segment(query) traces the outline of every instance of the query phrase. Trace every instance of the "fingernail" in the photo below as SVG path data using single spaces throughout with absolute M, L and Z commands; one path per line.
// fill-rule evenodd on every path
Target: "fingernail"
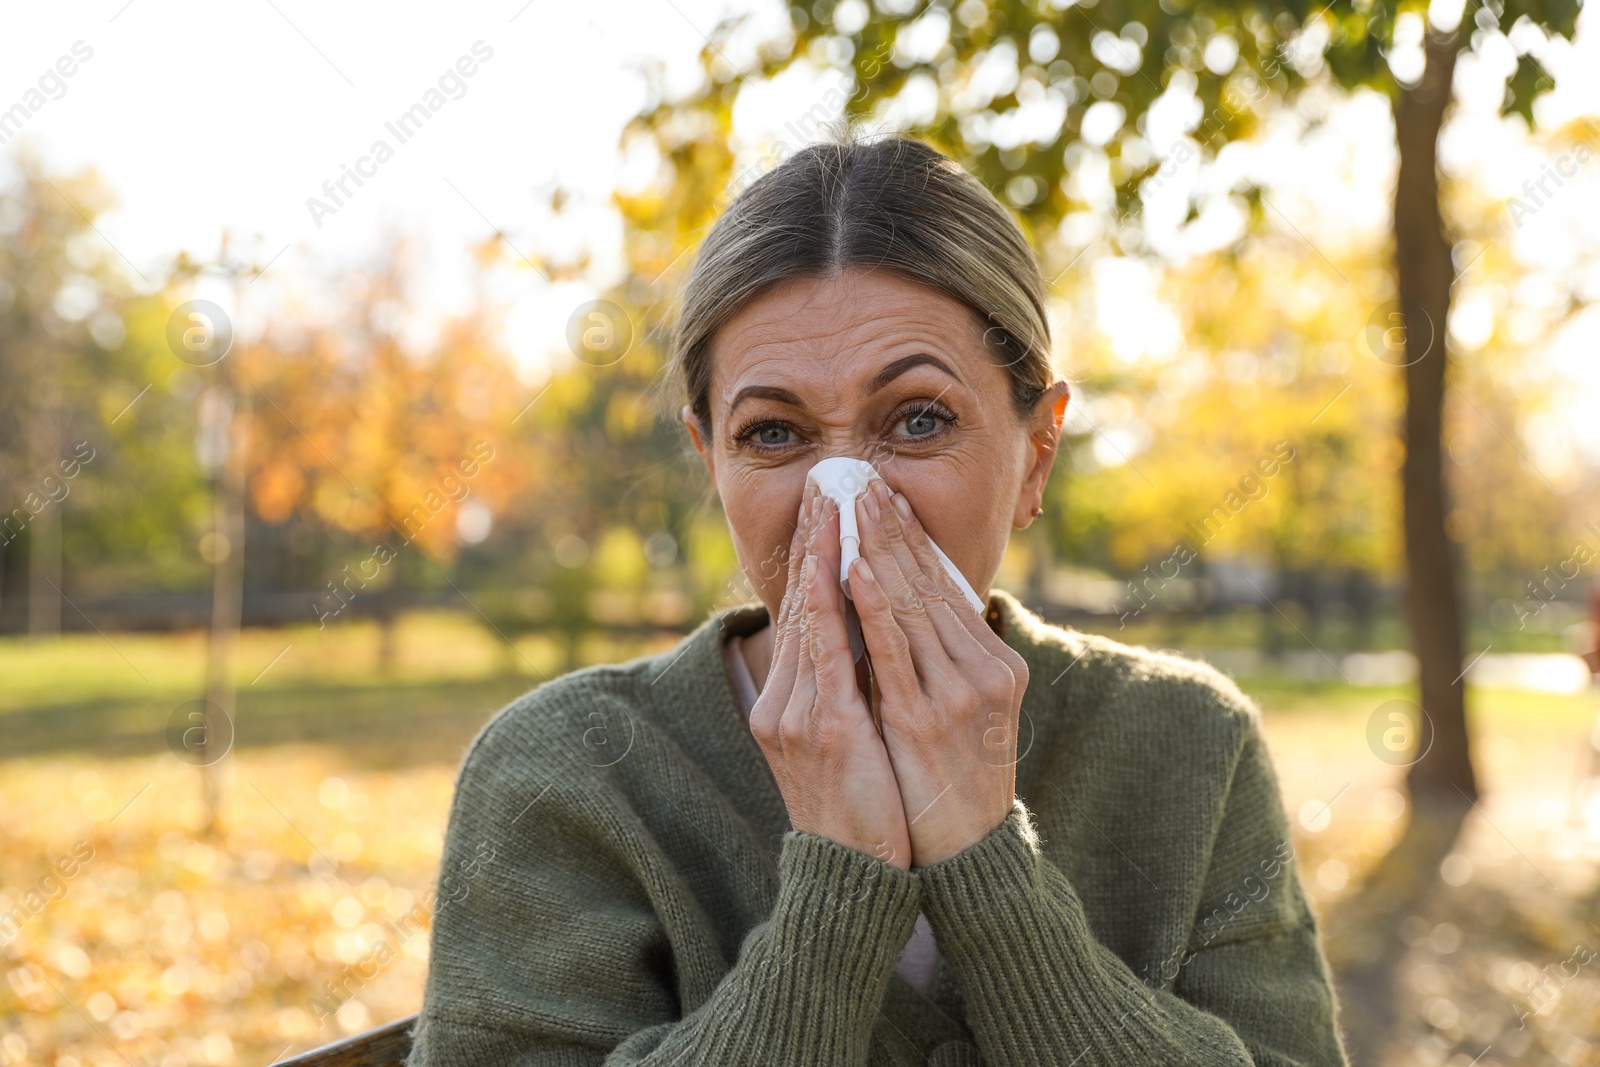
M 903 521 L 911 521 L 913 517 L 910 506 L 904 494 L 895 494 L 892 500 L 893 505 L 897 513 Z
M 802 572 L 804 581 L 808 586 L 811 582 L 815 572 L 817 558 L 816 554 L 808 553 L 805 557 L 803 564 Z
M 870 490 L 862 496 L 864 509 L 865 509 L 869 518 L 875 523 L 879 522 L 881 518 L 877 499 L 875 493 Z

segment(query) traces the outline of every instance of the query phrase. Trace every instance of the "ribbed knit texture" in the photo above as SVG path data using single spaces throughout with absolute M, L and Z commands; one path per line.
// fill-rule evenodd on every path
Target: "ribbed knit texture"
M 902 872 L 865 853 L 790 827 L 781 795 L 734 701 L 720 646 L 729 633 L 752 633 L 768 621 L 759 604 L 717 612 L 669 652 L 585 669 L 543 684 L 501 710 L 472 742 L 460 771 L 444 846 L 429 974 L 410 1067 L 637 1064 L 909 1067 L 1300 1064 L 1344 1067 L 1329 974 L 1294 866 L 1286 819 L 1253 702 L 1210 665 L 1047 624 L 1002 590 L 991 591 L 990 616 L 1028 665 L 1013 812 L 982 841 L 934 865 Z M 920 909 L 931 922 L 942 957 L 937 992 L 926 997 L 894 970 Z
M 924 913 L 919 912 L 910 938 L 897 960 L 896 971 L 921 992 L 930 997 L 935 996 L 938 978 L 939 955 L 932 929 Z M 733 634 L 724 643 L 724 657 L 727 662 L 736 703 L 746 723 L 760 695 L 742 652 L 743 638 Z

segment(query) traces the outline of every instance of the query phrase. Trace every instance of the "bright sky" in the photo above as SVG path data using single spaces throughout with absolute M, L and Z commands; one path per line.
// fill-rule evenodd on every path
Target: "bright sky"
M 180 248 L 202 259 L 213 255 L 224 227 L 274 265 L 260 287 L 297 286 L 368 253 L 401 226 L 428 241 L 426 296 L 436 314 L 465 305 L 468 295 L 467 247 L 498 227 L 529 256 L 591 251 L 597 263 L 589 285 L 550 286 L 527 269 L 506 269 L 492 279 L 491 295 L 515 308 L 508 325 L 512 348 L 533 369 L 563 345 L 565 318 L 618 268 L 620 230 L 605 201 L 623 172 L 617 149 L 621 126 L 645 101 L 640 64 L 659 65 L 678 90 L 694 85 L 704 35 L 731 6 L 755 5 L 754 39 L 783 25 L 776 0 L 637 0 L 624 6 L 507 0 L 420 6 L 425 18 L 389 4 L 256 0 L 224 5 L 186 0 L 106 0 L 82 5 L 16 5 L 0 42 L 0 112 L 49 78 L 48 101 L 0 151 L 0 167 L 28 140 L 59 170 L 96 166 L 121 202 L 98 226 L 129 264 L 153 278 Z M 1386 108 L 1372 97 L 1332 108 L 1326 128 L 1304 143 L 1287 127 L 1262 148 L 1233 151 L 1210 177 L 1184 168 L 1161 192 L 1179 204 L 1192 182 L 1219 182 L 1247 170 L 1274 186 L 1274 204 L 1313 245 L 1326 249 L 1386 226 L 1393 152 Z M 1500 72 L 1514 59 L 1508 51 L 1460 71 L 1461 109 L 1443 147 L 1447 166 L 1479 175 L 1491 196 L 1514 196 L 1555 160 L 1529 147 L 1515 125 L 1492 115 Z M 1506 223 L 1504 240 L 1534 272 L 1520 299 L 1539 292 L 1541 273 L 1569 270 L 1600 240 L 1600 162 L 1591 156 L 1518 227 Z M 1130 359 L 1180 345 L 1173 321 L 1148 313 L 1149 279 L 1137 264 L 1105 264 L 1098 320 Z M 1552 456 L 1576 439 L 1600 463 L 1600 421 L 1584 415 L 1600 406 L 1600 313 L 1541 358 L 1574 384 L 1571 409 L 1545 450 Z M 743 98 L 735 120 L 750 146 L 769 136 L 792 142 L 792 123 L 818 114 L 830 79 L 797 69 L 780 83 Z M 1577 47 L 1549 55 L 1559 88 L 1541 103 L 1541 120 L 1563 121 L 1600 107 L 1600 34 L 1584 32 Z M 1457 333 L 1468 342 L 1505 310 L 1464 285 Z M 1183 100 L 1152 120 L 1152 148 L 1164 156 L 1182 135 Z M 557 184 L 577 193 L 582 209 L 571 219 L 552 220 L 541 204 Z M 431 92 L 442 93 L 443 106 L 403 137 L 390 127 Z M 1191 238 L 1205 244 L 1226 241 L 1235 223 L 1223 206 Z M 348 168 L 364 172 L 335 199 L 324 189 Z M 1153 204 L 1146 217 L 1153 234 L 1161 228 L 1163 205 Z M 369 154 L 380 137 L 394 152 L 380 161 Z M 315 215 L 306 202 L 314 196 L 332 209 Z
M 529 255 L 617 229 L 603 217 L 557 228 L 536 209 L 558 183 L 602 205 L 617 176 L 618 131 L 645 100 L 637 63 L 660 62 L 680 89 L 695 83 L 697 54 L 723 5 L 720 0 L 666 0 L 623 6 L 518 1 L 418 5 L 306 3 L 302 0 L 246 0 L 238 5 L 172 0 L 111 0 L 87 5 L 16 5 L 0 40 L 0 110 L 17 102 L 62 56 L 91 52 L 1 153 L 7 160 L 27 137 L 61 170 L 93 164 L 111 184 L 123 206 L 98 224 L 129 263 L 154 278 L 179 248 L 204 258 L 215 254 L 224 227 L 244 241 L 259 233 L 262 262 L 281 254 L 267 277 L 323 272 L 372 250 L 389 226 L 423 234 L 433 252 L 427 295 L 444 306 L 464 304 L 468 277 L 465 248 L 497 227 Z M 394 147 L 393 158 L 361 165 L 370 174 L 333 213 L 314 219 L 306 200 L 327 197 L 322 186 L 358 164 L 379 137 Z M 431 90 L 442 91 L 445 104 L 403 142 L 388 128 Z M 545 288 L 531 271 L 509 274 L 503 284 Z M 584 298 L 565 293 L 554 300 L 568 311 Z

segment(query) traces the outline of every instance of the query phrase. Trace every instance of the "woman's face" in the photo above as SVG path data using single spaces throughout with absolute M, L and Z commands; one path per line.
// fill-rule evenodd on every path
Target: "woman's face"
M 787 553 L 809 469 L 824 458 L 842 456 L 869 460 L 893 490 L 905 494 L 916 516 L 980 595 L 986 598 L 1013 527 L 1026 526 L 1038 506 L 1055 454 L 1069 386 L 1060 380 L 1041 397 L 1028 421 L 1019 420 L 1012 407 L 1010 374 L 984 344 L 981 320 L 964 304 L 895 272 L 852 269 L 828 278 L 801 278 L 773 287 L 745 305 L 711 338 L 711 439 L 704 439 L 688 405 L 683 417 L 723 501 L 742 568 L 775 619 L 785 590 Z

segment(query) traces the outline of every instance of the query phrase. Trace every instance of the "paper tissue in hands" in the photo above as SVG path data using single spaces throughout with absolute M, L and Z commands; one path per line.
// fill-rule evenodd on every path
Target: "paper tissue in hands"
M 820 461 L 809 470 L 806 480 L 835 501 L 839 508 L 840 564 L 839 580 L 846 596 L 853 600 L 849 587 L 848 575 L 851 563 L 859 554 L 860 541 L 855 504 L 855 499 L 865 492 L 873 478 L 881 477 L 870 462 L 846 457 L 833 457 Z M 930 537 L 929 541 L 944 568 L 975 610 L 981 614 L 986 606 L 958 568 Z

